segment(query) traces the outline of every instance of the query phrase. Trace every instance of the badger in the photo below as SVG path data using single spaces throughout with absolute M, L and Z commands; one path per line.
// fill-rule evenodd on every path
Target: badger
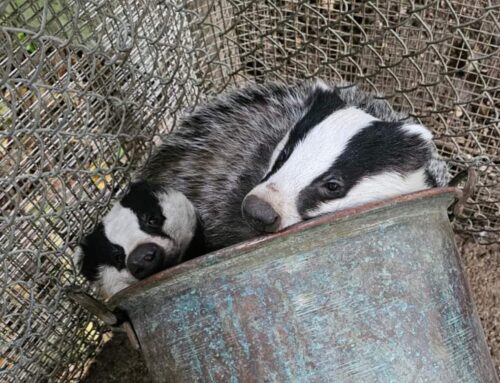
M 448 184 L 448 172 L 445 162 L 439 157 L 430 132 L 427 128 L 395 111 L 383 100 L 352 85 L 342 84 L 338 85 L 318 80 L 287 85 L 278 83 L 254 84 L 230 91 L 186 112 L 177 129 L 169 134 L 136 174 L 129 192 L 115 205 L 93 232 L 83 240 L 78 260 L 82 273 L 109 295 L 158 271 L 198 255 L 267 233 L 276 232 L 304 220 L 366 203 Z
M 201 230 L 194 207 L 185 195 L 166 186 L 142 181 L 131 183 L 126 194 L 111 209 L 91 232 L 81 241 L 74 260 L 81 274 L 93 283 L 102 297 L 107 298 L 136 281 L 186 260 L 202 254 L 204 248 Z

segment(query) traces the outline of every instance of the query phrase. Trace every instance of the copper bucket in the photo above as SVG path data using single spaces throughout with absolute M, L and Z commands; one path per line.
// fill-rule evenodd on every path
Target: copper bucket
M 119 293 L 109 301 L 110 308 L 125 311 L 134 330 L 152 377 L 157 382 L 432 382 L 446 383 L 497 382 L 496 376 L 477 314 L 459 260 L 446 208 L 454 201 L 454 188 L 424 191 L 322 217 L 297 225 L 284 232 L 229 247 L 162 272 Z

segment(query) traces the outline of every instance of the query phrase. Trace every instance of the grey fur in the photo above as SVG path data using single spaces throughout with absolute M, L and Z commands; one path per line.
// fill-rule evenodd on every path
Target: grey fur
M 185 115 L 178 129 L 171 133 L 136 175 L 136 180 L 143 180 L 166 185 L 183 193 L 192 201 L 202 221 L 206 243 L 210 250 L 229 245 L 259 235 L 243 222 L 240 213 L 241 202 L 247 193 L 260 182 L 267 169 L 269 160 L 276 145 L 307 111 L 307 100 L 317 87 L 333 87 L 335 85 L 315 82 L 303 82 L 290 86 L 279 84 L 253 85 L 221 95 L 208 103 L 197 107 Z M 355 106 L 384 121 L 402 121 L 405 116 L 396 112 L 385 102 L 353 86 L 343 86 L 337 88 L 340 96 L 349 106 Z M 437 180 L 438 187 L 447 184 L 448 176 L 445 164 L 438 159 L 435 147 L 431 144 L 436 155 L 430 160 L 427 171 Z

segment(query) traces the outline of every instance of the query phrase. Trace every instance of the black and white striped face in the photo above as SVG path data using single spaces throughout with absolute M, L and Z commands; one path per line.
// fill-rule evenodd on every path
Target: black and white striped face
M 181 262 L 185 253 L 193 238 L 198 224 L 194 208 L 188 199 L 181 193 L 171 190 L 164 190 L 142 182 L 132 185 L 129 191 L 110 211 L 90 234 L 81 242 L 75 263 L 85 277 L 96 284 L 103 296 L 108 297 L 136 281 Z
M 311 101 L 309 110 L 276 147 L 271 159 L 267 173 L 260 184 L 248 193 L 242 204 L 242 213 L 247 222 L 259 232 L 274 232 L 309 218 L 402 194 L 418 191 L 435 186 L 435 182 L 425 169 L 432 155 L 432 134 L 422 125 L 380 121 L 362 110 L 346 106 L 333 90 L 319 88 Z

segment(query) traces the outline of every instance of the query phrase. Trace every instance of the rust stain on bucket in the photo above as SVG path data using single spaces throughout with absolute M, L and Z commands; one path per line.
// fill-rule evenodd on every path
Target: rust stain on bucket
M 309 221 L 281 233 L 230 247 L 164 271 L 125 290 L 111 299 L 110 306 L 127 312 L 154 380 L 158 382 L 365 382 L 497 382 L 495 372 L 458 258 L 446 209 L 454 199 L 454 189 L 447 188 L 424 191 Z

